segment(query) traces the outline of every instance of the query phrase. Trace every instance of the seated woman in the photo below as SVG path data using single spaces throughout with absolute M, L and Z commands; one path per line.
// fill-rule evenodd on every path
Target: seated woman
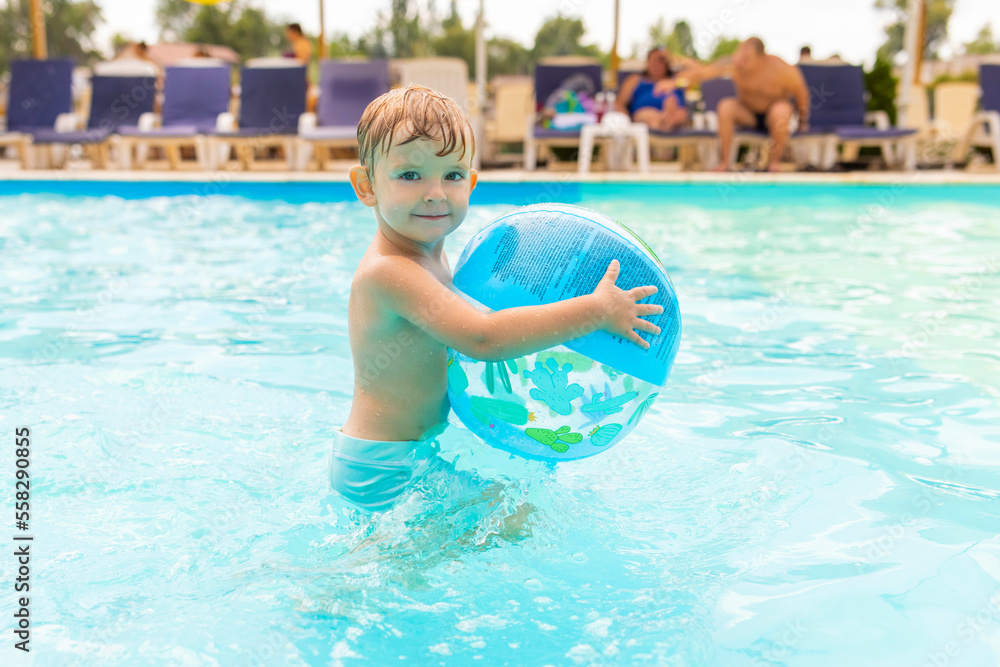
M 678 86 L 672 69 L 670 56 L 666 50 L 655 48 L 648 53 L 646 70 L 641 74 L 634 74 L 625 79 L 617 96 L 615 106 L 618 111 L 629 114 L 633 121 L 647 124 L 652 130 L 670 131 L 683 125 L 688 120 L 688 110 L 685 104 L 683 86 Z

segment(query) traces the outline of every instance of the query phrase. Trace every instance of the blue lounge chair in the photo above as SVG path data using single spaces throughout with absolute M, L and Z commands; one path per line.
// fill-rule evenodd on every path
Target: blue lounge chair
M 172 66 L 165 69 L 163 113 L 158 126 L 154 114 L 144 114 L 140 119 L 138 127 L 119 127 L 122 140 L 123 168 L 129 168 L 133 146 L 137 148 L 138 166 L 143 166 L 147 148 L 159 145 L 165 150 L 171 169 L 180 165 L 180 146 L 193 146 L 200 169 L 209 167 L 206 135 L 215 132 L 218 128 L 220 115 L 228 112 L 230 98 L 231 70 L 228 65 L 213 65 L 205 67 Z
M 797 131 L 789 137 L 789 146 L 795 154 L 798 165 L 812 164 L 823 169 L 831 169 L 836 161 L 836 144 L 876 145 L 883 149 L 887 165 L 894 166 L 902 162 L 910 168 L 915 158 L 915 130 L 888 128 L 888 117 L 882 112 L 866 112 L 862 69 L 856 66 L 800 65 L 809 91 L 811 108 L 809 127 L 806 131 Z M 741 145 L 768 146 L 770 141 L 768 132 L 745 128 L 737 128 L 729 158 L 732 164 Z M 715 94 L 724 97 L 735 96 L 735 89 L 730 80 L 719 80 Z M 876 122 L 878 127 L 865 127 L 864 122 Z M 901 148 L 897 157 L 896 144 Z
M 376 59 L 367 61 L 325 61 L 321 63 L 320 84 L 320 94 L 316 113 L 303 114 L 300 126 L 298 148 L 298 167 L 304 169 L 314 153 L 320 170 L 324 169 L 330 150 L 336 148 L 357 148 L 357 126 L 364 111 L 370 102 L 390 89 L 388 60 Z
M 811 101 L 810 134 L 833 136 L 832 150 L 827 150 L 820 166 L 825 169 L 832 168 L 836 157 L 835 144 L 862 146 L 874 146 L 880 148 L 886 164 L 891 168 L 900 167 L 910 171 L 916 167 L 916 129 L 891 127 L 888 116 L 884 111 L 867 111 L 866 94 L 862 67 L 850 65 L 799 65 L 810 91 Z
M 85 128 L 61 131 L 53 128 L 32 131 L 36 161 L 49 163 L 55 166 L 69 151 L 62 151 L 62 157 L 55 154 L 56 147 L 67 148 L 72 145 L 82 145 L 87 152 L 95 168 L 105 168 L 109 160 L 109 149 L 114 135 L 121 127 L 136 127 L 141 114 L 153 112 L 156 90 L 156 67 L 146 64 L 143 70 L 146 74 L 110 76 L 95 73 L 91 78 L 91 101 L 89 114 Z M 45 148 L 49 153 L 47 161 L 40 154 Z M 79 126 L 74 119 L 74 126 Z M 95 72 L 100 71 L 97 65 Z
M 540 110 L 549 96 L 559 88 L 567 79 L 576 74 L 581 74 L 589 79 L 596 94 L 603 89 L 601 66 L 595 64 L 571 65 L 538 64 L 535 69 L 535 93 L 536 111 Z M 535 117 L 529 117 L 525 140 L 524 169 L 535 170 L 541 152 L 552 147 L 580 147 L 580 128 L 566 130 L 542 127 L 537 124 Z
M 22 167 L 32 167 L 33 155 L 31 145 L 33 132 L 68 127 L 72 124 L 72 82 L 73 62 L 68 59 L 55 60 L 16 60 L 11 62 L 11 80 L 8 103 L 7 130 L 0 134 L 0 146 L 14 146 L 17 150 Z
M 306 67 L 291 59 L 284 59 L 283 63 L 268 61 L 258 64 L 251 60 L 241 71 L 240 115 L 237 127 L 232 114 L 225 114 L 220 121 L 221 129 L 213 134 L 210 141 L 211 168 L 227 163 L 231 148 L 235 148 L 243 169 L 250 170 L 256 148 L 282 147 L 289 169 L 295 168 L 294 149 L 300 118 L 305 111 L 307 88 Z
M 981 93 L 980 101 L 981 109 L 974 116 L 963 141 L 956 153 L 964 158 L 970 147 L 986 147 L 991 149 L 994 166 L 1000 171 L 1000 65 L 980 64 L 979 81 Z

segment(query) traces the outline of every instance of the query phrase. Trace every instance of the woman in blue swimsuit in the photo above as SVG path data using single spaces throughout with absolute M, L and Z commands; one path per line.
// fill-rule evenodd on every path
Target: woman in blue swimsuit
M 679 86 L 674 72 L 671 67 L 670 57 L 665 49 L 654 48 L 648 53 L 646 70 L 641 74 L 634 74 L 624 80 L 616 100 L 616 110 L 629 114 L 633 121 L 647 124 L 651 129 L 663 131 L 675 130 L 688 120 L 688 110 L 685 103 L 683 86 Z

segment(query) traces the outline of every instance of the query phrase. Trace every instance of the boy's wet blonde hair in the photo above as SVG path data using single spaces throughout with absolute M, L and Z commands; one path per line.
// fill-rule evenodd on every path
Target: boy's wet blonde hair
M 471 157 L 475 152 L 475 138 L 470 124 L 462 110 L 453 99 L 424 86 L 411 84 L 405 88 L 393 90 L 380 96 L 370 103 L 364 112 L 358 126 L 357 137 L 360 161 L 367 170 L 374 165 L 377 154 L 387 154 L 397 131 L 410 135 L 398 145 L 404 145 L 421 137 L 443 142 L 443 147 L 436 155 L 443 156 L 460 149 L 462 159 L 468 147 Z

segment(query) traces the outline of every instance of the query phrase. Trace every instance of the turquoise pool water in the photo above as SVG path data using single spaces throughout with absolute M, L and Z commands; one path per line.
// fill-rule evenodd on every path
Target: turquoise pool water
M 678 292 L 686 330 L 674 370 L 660 398 L 627 441 L 602 455 L 552 468 L 502 457 L 453 428 L 445 453 L 499 482 L 498 493 L 451 506 L 417 496 L 373 522 L 355 515 L 328 490 L 325 463 L 330 435 L 346 416 L 353 386 L 345 310 L 353 270 L 372 234 L 371 215 L 342 184 L 264 185 L 0 183 L 0 420 L 11 471 L 14 426 L 32 426 L 32 656 L 36 665 L 638 664 L 675 665 L 994 665 L 1000 662 L 1000 275 L 1000 197 L 988 187 L 483 184 L 467 221 L 448 247 L 453 258 L 481 224 L 516 205 L 556 199 L 608 212 L 643 236 L 664 262 Z M 14 558 L 0 560 L 5 582 L 13 581 Z M 12 508 L 12 477 L 7 473 L 3 506 Z M 3 655 L 14 655 L 7 630 Z

